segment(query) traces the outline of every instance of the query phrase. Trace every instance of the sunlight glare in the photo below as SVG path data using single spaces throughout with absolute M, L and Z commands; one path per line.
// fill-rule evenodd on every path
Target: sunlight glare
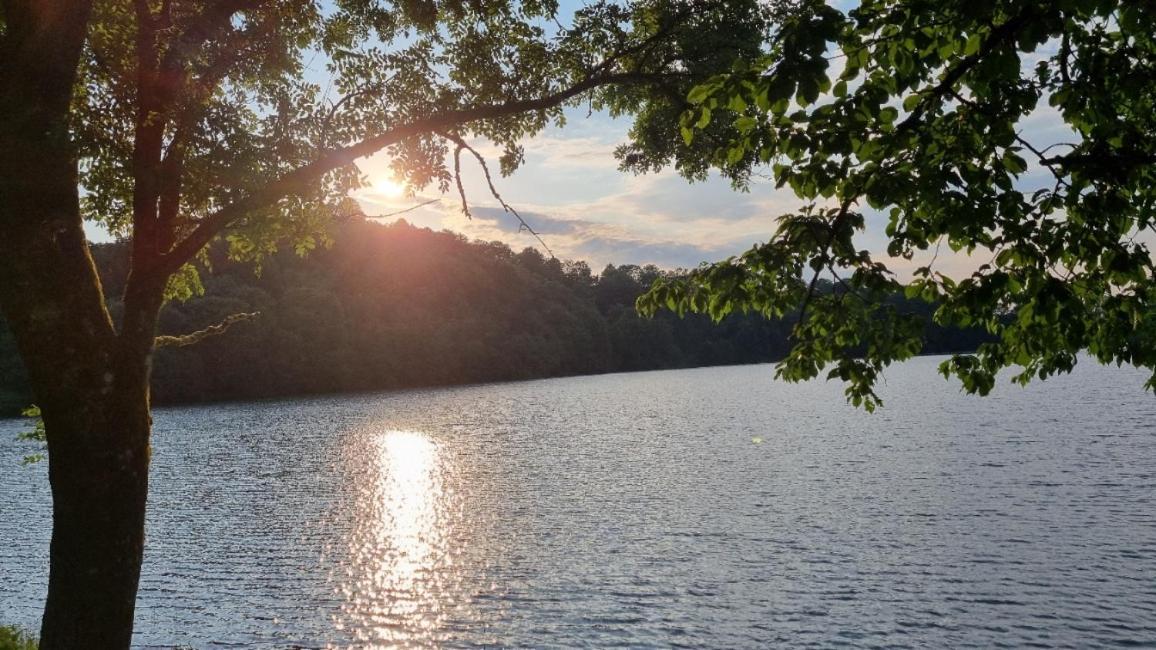
M 390 198 L 399 198 L 403 196 L 405 192 L 405 188 L 403 184 L 399 182 L 391 175 L 383 175 L 372 180 L 370 184 L 371 189 L 376 193 L 382 196 Z
M 370 469 L 364 489 L 362 532 L 354 542 L 352 550 L 360 559 L 359 579 L 350 594 L 352 608 L 346 612 L 362 622 L 358 627 L 373 631 L 359 640 L 367 647 L 390 647 L 415 643 L 426 645 L 443 612 L 438 595 L 440 574 L 448 569 L 447 538 L 442 510 L 444 498 L 438 446 L 425 434 L 413 431 L 388 430 L 372 436 L 366 449 Z

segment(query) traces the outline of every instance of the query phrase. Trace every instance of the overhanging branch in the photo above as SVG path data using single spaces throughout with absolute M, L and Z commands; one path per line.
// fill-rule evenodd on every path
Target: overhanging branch
M 461 178 L 460 155 L 463 150 L 471 153 L 482 168 L 490 193 L 499 203 L 506 212 L 513 215 L 519 222 L 519 231 L 526 231 L 533 235 L 551 257 L 555 257 L 552 251 L 542 238 L 516 210 L 504 200 L 495 187 L 487 162 L 482 155 L 459 136 L 447 133 L 439 133 L 440 136 L 454 143 L 456 147 L 454 155 L 455 179 L 461 200 L 463 213 L 472 218 Z
M 953 92 L 957 83 L 995 49 L 1013 41 L 1024 28 L 1031 24 L 1035 10 L 1034 5 L 1026 4 L 1020 12 L 1005 22 L 993 28 L 982 42 L 979 50 L 970 55 L 964 57 L 953 67 L 948 69 L 938 83 L 928 91 L 905 119 L 896 126 L 896 134 L 902 134 L 919 125 L 925 113 L 937 103 Z
M 155 347 L 184 347 L 195 344 L 207 338 L 222 334 L 228 330 L 235 323 L 253 320 L 260 316 L 260 312 L 231 314 L 221 322 L 198 331 L 182 335 L 169 335 L 157 336 L 155 340 Z
M 273 205 L 284 197 L 299 193 L 325 174 L 412 137 L 444 131 L 452 131 L 468 123 L 554 108 L 590 90 L 614 84 L 635 85 L 660 83 L 665 76 L 661 73 L 625 72 L 589 77 L 566 88 L 539 98 L 480 106 L 435 114 L 398 126 L 378 135 L 353 144 L 324 152 L 315 160 L 285 174 L 256 191 L 206 217 L 181 241 L 159 259 L 149 272 L 167 276 L 178 269 L 232 222 L 253 212 Z

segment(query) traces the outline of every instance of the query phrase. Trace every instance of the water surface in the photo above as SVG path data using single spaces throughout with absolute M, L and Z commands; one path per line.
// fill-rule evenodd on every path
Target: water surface
M 770 365 L 612 375 L 289 401 L 157 409 L 147 547 L 134 642 L 143 647 L 612 647 L 1156 647 L 1156 399 L 1141 391 L 1141 373 L 1082 364 L 1075 374 L 1023 389 L 1002 383 L 989 399 L 967 397 L 935 374 L 937 359 L 921 358 L 887 372 L 884 410 L 871 416 L 844 405 L 838 384 L 785 385 L 773 381 Z M 21 422 L 0 420 L 0 622 L 35 627 L 46 585 L 49 503 L 44 467 L 20 468 L 27 445 L 13 441 Z

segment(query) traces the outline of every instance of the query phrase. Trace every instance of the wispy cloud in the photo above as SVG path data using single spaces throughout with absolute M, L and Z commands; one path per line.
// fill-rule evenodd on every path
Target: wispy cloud
M 521 216 L 535 229 L 554 253 L 560 258 L 586 260 L 596 269 L 608 264 L 655 264 L 665 268 L 693 267 L 705 261 L 712 261 L 741 250 L 746 243 L 734 241 L 721 244 L 683 242 L 667 238 L 648 238 L 616 224 L 569 218 L 560 218 L 533 211 L 520 211 Z M 450 215 L 450 228 L 477 239 L 506 241 L 515 249 L 537 246 L 536 239 L 520 229 L 520 222 L 512 215 L 497 207 L 485 206 L 472 208 L 472 220 L 462 215 Z

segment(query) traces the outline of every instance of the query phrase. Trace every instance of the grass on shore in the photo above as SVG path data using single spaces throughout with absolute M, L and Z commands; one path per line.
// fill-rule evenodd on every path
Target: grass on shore
M 0 650 L 38 650 L 38 642 L 34 635 L 16 626 L 0 626 Z

